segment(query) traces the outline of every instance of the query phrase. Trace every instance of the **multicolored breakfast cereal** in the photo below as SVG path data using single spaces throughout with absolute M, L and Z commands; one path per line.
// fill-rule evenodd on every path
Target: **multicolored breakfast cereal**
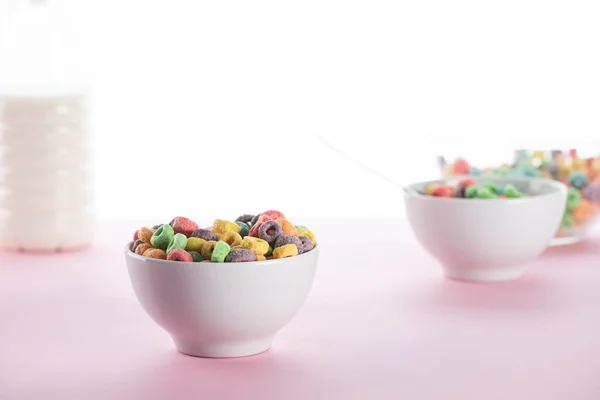
M 568 194 L 566 207 L 560 230 L 556 234 L 556 238 L 580 236 L 584 230 L 600 218 L 600 155 L 596 157 L 583 158 L 579 157 L 576 150 L 563 151 L 559 150 L 545 151 L 536 151 L 516 150 L 513 161 L 499 166 L 480 169 L 470 164 L 467 160 L 458 159 L 448 164 L 445 159 L 440 158 L 440 166 L 445 177 L 454 177 L 462 175 L 479 176 L 498 176 L 543 178 L 557 180 L 568 186 Z M 443 193 L 442 189 L 437 193 Z
M 529 194 L 522 193 L 514 185 L 508 184 L 499 184 L 491 182 L 486 182 L 478 183 L 472 179 L 465 179 L 458 182 L 455 186 L 438 183 L 431 184 L 426 187 L 424 194 L 436 197 L 456 198 L 475 199 L 490 199 L 513 198 L 520 198 L 529 196 Z
M 292 257 L 313 250 L 316 244 L 314 234 L 304 226 L 292 224 L 279 210 L 269 210 L 256 215 L 243 214 L 234 221 L 216 219 L 210 227 L 200 229 L 198 224 L 188 218 L 177 216 L 170 223 L 151 227 L 143 227 L 134 232 L 133 239 L 130 250 L 141 256 L 179 262 L 208 262 L 221 263 L 259 261 L 272 259 Z

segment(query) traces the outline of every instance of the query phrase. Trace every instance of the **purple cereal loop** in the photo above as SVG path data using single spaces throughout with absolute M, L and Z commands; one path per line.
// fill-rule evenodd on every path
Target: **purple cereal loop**
M 250 214 L 243 214 L 233 221 L 235 222 L 239 221 L 248 224 L 253 220 L 255 216 Z
M 225 258 L 224 262 L 245 262 L 256 261 L 256 257 L 254 253 L 250 250 L 245 248 L 236 248 L 231 250 Z
M 217 235 L 213 232 L 209 230 L 200 228 L 195 231 L 191 233 L 190 237 L 200 238 L 206 240 L 207 242 L 210 241 L 218 241 L 218 239 Z
M 582 194 L 584 198 L 594 203 L 599 204 L 600 204 L 600 187 L 598 186 L 590 185 L 588 186 L 582 190 Z
M 258 231 L 259 238 L 264 240 L 270 244 L 274 248 L 273 244 L 278 237 L 282 234 L 282 229 L 280 225 L 276 221 L 272 220 L 263 223 L 259 228 Z
M 261 214 L 260 213 L 256 215 L 255 215 L 251 220 L 249 224 L 250 228 L 251 227 L 256 224 L 257 221 Z
M 143 243 L 143 241 L 139 239 L 133 242 L 131 247 L 130 250 L 135 253 L 136 248 L 141 244 Z
M 306 252 L 311 251 L 314 247 L 312 242 L 308 236 L 299 236 L 298 238 L 302 244 L 302 246 L 299 250 L 299 254 L 302 254 Z
M 304 247 L 301 241 L 298 237 L 290 235 L 286 235 L 285 234 L 281 235 L 275 240 L 273 246 L 272 244 L 273 249 L 289 244 L 294 244 L 298 250 L 299 255 L 301 253 Z

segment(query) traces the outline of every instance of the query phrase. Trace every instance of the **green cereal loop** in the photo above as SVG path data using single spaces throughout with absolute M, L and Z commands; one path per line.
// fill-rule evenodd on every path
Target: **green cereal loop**
M 223 263 L 226 257 L 229 253 L 231 249 L 230 248 L 230 247 L 227 243 L 222 241 L 218 241 L 214 248 L 211 258 L 211 261 L 214 262 Z
M 568 211 L 564 213 L 561 223 L 561 227 L 566 228 L 573 226 L 574 222 L 574 216 Z
M 273 252 L 273 248 L 269 245 L 267 253 L 263 254 L 266 256 L 272 256 Z
M 465 197 L 468 198 L 476 198 L 478 194 L 478 187 L 474 186 L 470 186 L 465 189 Z
M 193 262 L 199 262 L 204 260 L 204 259 L 198 252 L 194 251 L 189 251 L 188 253 L 192 256 L 193 260 Z
M 162 250 L 167 250 L 168 247 L 174 235 L 174 230 L 170 225 L 166 224 L 158 228 L 151 238 L 150 241 L 153 247 L 158 248 Z
M 483 188 L 487 188 L 488 189 L 494 194 L 498 194 L 498 187 L 493 183 L 487 182 L 482 185 Z
M 542 176 L 541 172 L 535 167 L 533 165 L 529 164 L 524 164 L 519 167 L 520 172 L 529 177 L 538 177 Z
M 510 174 L 510 169 L 506 168 L 498 168 L 491 171 L 491 175 L 500 176 L 506 176 Z
M 306 230 L 307 230 L 309 229 L 305 226 L 300 225 L 296 225 L 295 227 L 297 231 Z
M 240 227 L 240 231 L 239 233 L 242 238 L 248 235 L 250 227 L 245 223 L 241 221 L 235 221 L 236 224 Z
M 504 188 L 504 195 L 508 198 L 519 198 L 523 196 L 523 195 L 514 185 L 510 184 L 506 184 Z
M 581 196 L 578 190 L 574 188 L 569 188 L 567 194 L 566 208 L 570 211 L 577 207 L 580 204 L 581 200 Z
M 494 199 L 498 196 L 487 187 L 482 187 L 477 190 L 477 198 L 480 199 Z
M 180 233 L 176 233 L 173 237 L 170 242 L 166 251 L 167 255 L 173 250 L 177 248 L 184 250 L 187 246 L 187 238 L 184 234 Z

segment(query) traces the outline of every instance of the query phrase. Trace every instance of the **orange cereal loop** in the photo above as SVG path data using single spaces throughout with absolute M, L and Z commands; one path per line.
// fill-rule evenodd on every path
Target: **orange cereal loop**
M 256 259 L 256 261 L 265 261 L 266 259 L 267 258 L 263 255 L 255 255 Z
M 590 202 L 582 198 L 580 203 L 577 207 L 572 210 L 572 214 L 576 224 L 580 225 L 586 222 L 588 218 L 592 215 L 594 210 L 590 204 Z
M 592 202 L 587 199 L 582 197 L 580 201 L 580 206 L 581 206 L 586 209 L 588 209 L 592 207 Z
M 212 253 L 217 243 L 217 241 L 207 241 L 203 246 L 201 252 L 202 257 L 209 260 L 211 259 Z
M 149 258 L 161 259 L 166 260 L 167 258 L 167 254 L 162 250 L 161 249 L 149 248 L 143 254 L 143 256 L 145 256 Z
M 572 212 L 572 213 L 574 220 L 576 226 L 578 226 L 586 224 L 589 220 L 590 217 L 589 214 Z
M 240 244 L 241 245 L 231 246 L 231 250 L 239 248 L 244 248 L 244 246 L 243 246 Z
M 142 243 L 136 248 L 135 253 L 139 255 L 143 255 L 146 250 L 154 248 L 149 244 L 145 243 Z
M 596 206 L 594 203 L 589 200 L 582 198 L 579 206 L 583 208 L 589 216 L 595 212 Z
M 151 242 L 150 241 L 155 231 L 147 227 L 144 227 L 138 230 L 138 238 L 143 242 L 147 244 L 151 244 Z
M 276 221 L 281 227 L 284 234 L 295 236 L 298 236 L 298 232 L 294 225 L 290 222 L 284 219 L 277 219 Z

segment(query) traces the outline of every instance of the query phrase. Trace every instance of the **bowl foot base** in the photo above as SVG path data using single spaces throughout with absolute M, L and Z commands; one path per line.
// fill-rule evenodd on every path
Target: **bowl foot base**
M 190 356 L 208 358 L 229 358 L 249 356 L 265 352 L 270 349 L 274 337 L 266 337 L 268 338 L 253 339 L 242 341 L 221 342 L 215 341 L 191 341 L 172 338 L 179 352 Z
M 502 282 L 515 280 L 521 278 L 525 272 L 525 266 L 519 265 L 515 266 L 503 266 L 480 268 L 466 268 L 444 267 L 445 276 L 449 279 L 462 281 L 485 282 Z

